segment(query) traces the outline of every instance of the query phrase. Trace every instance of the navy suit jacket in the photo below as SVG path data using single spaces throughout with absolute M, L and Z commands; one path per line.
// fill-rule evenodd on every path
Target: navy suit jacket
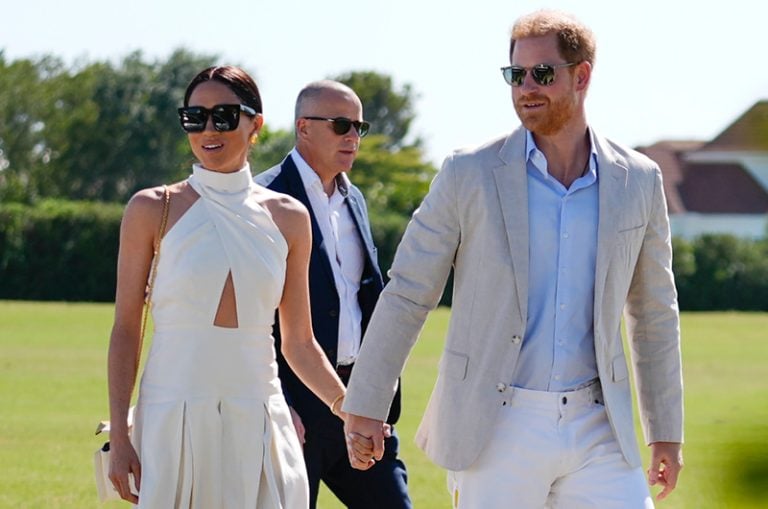
M 311 216 L 313 243 L 309 267 L 309 287 L 313 330 L 316 338 L 332 365 L 336 366 L 337 356 L 340 304 L 333 274 L 327 252 L 323 246 L 324 240 L 298 170 L 290 154 L 278 165 L 254 177 L 256 183 L 272 190 L 292 196 L 305 205 Z M 365 202 L 361 192 L 354 186 L 348 186 L 343 179 L 337 177 L 337 185 L 351 213 L 363 244 L 365 257 L 358 298 L 362 313 L 361 329 L 364 333 L 383 286 L 382 276 L 378 266 L 376 250 L 370 229 Z M 281 340 L 278 314 L 276 314 L 273 330 L 276 346 L 279 375 L 287 401 L 300 415 L 305 426 L 309 429 L 321 421 L 336 420 L 326 405 L 307 388 L 290 368 L 280 351 Z M 394 397 L 387 422 L 394 425 L 400 415 L 400 383 Z

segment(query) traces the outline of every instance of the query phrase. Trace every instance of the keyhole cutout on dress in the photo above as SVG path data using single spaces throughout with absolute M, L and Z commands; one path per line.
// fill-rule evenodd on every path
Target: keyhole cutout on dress
M 232 275 L 230 271 L 225 282 L 214 321 L 214 326 L 229 328 L 238 328 L 238 321 L 236 300 Z

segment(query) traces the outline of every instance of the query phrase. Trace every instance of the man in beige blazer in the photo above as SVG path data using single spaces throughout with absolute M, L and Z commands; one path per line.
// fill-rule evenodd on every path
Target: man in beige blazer
M 523 126 L 474 150 L 458 151 L 448 157 L 404 234 L 384 290 L 369 325 L 343 407 L 350 415 L 346 424 L 348 435 L 372 438 L 373 454 L 367 454 L 356 440 L 349 440 L 351 464 L 363 470 L 382 454 L 382 427 L 403 366 L 428 314 L 436 306 L 452 267 L 454 271 L 453 308 L 437 381 L 415 440 L 434 462 L 448 469 L 454 505 L 461 508 L 554 507 L 646 508 L 653 506 L 636 443 L 628 368 L 620 330 L 623 310 L 645 441 L 652 448 L 647 483 L 663 486 L 659 499 L 673 491 L 682 463 L 683 422 L 679 316 L 671 265 L 671 239 L 660 170 L 651 159 L 599 136 L 587 123 L 584 102 L 592 74 L 595 46 L 591 31 L 570 16 L 551 11 L 539 11 L 519 19 L 512 29 L 509 66 L 502 69 Z

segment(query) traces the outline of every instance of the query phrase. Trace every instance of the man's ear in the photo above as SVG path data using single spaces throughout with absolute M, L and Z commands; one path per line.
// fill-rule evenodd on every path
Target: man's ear
M 584 61 L 579 64 L 575 70 L 577 87 L 581 90 L 586 89 L 589 84 L 591 77 L 592 65 L 588 62 Z
M 300 118 L 296 120 L 295 125 L 296 137 L 299 138 L 305 136 L 307 133 L 307 122 L 305 118 Z

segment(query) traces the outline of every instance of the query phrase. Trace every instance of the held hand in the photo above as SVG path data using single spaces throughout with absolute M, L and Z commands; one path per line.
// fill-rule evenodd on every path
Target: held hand
M 681 447 L 681 443 L 667 442 L 655 442 L 651 444 L 651 460 L 648 474 L 649 484 L 652 486 L 658 484 L 663 487 L 662 491 L 656 496 L 657 500 L 663 500 L 675 489 L 680 471 L 683 466 L 683 461 Z
M 376 463 L 373 459 L 374 453 L 373 439 L 364 436 L 355 432 L 349 432 L 346 437 L 348 451 L 351 455 L 350 458 L 372 458 L 369 462 L 370 466 Z M 391 425 L 384 423 L 382 426 L 382 433 L 385 439 L 391 437 Z
M 129 474 L 133 474 L 133 480 L 135 481 L 136 491 L 140 490 L 141 478 L 141 466 L 137 455 L 128 438 L 121 440 L 110 440 L 110 457 L 109 478 L 121 498 L 134 504 L 138 504 L 138 496 L 132 492 L 129 480 Z
M 379 420 L 347 413 L 344 427 L 350 464 L 354 468 L 360 470 L 366 470 L 372 467 L 376 462 L 382 458 L 384 451 L 384 438 L 391 433 L 388 425 Z
M 291 417 L 298 439 L 301 445 L 305 445 L 305 430 L 302 419 L 293 407 L 289 407 Z

